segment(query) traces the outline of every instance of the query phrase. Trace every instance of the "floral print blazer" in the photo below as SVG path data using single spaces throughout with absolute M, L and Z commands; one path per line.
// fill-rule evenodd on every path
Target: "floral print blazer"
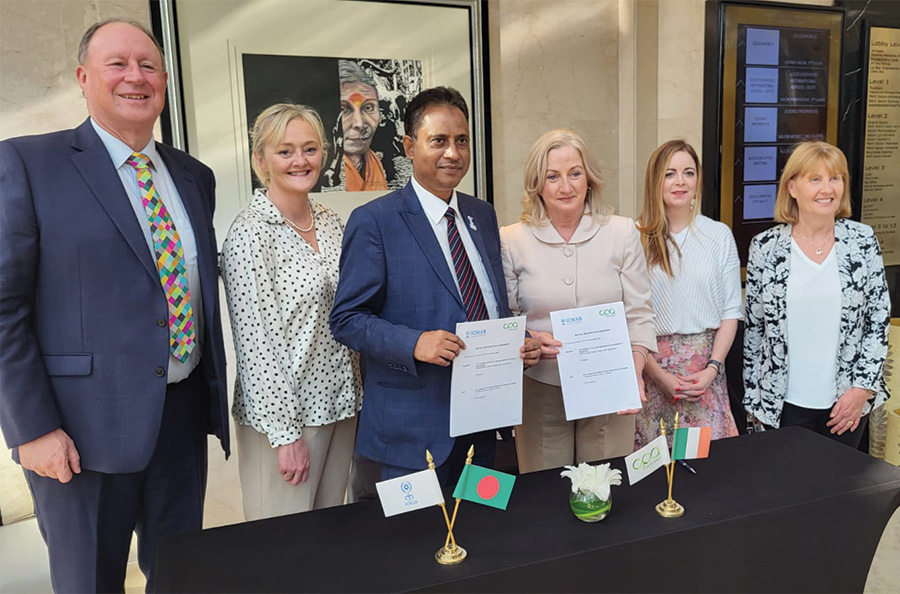
M 887 400 L 888 395 L 883 376 L 883 368 L 887 354 L 890 313 L 890 299 L 880 250 L 875 234 L 869 226 L 845 218 L 835 222 L 835 245 L 842 295 L 836 385 L 838 397 L 851 387 L 868 389 L 873 392 L 864 408 L 864 415 Z M 787 301 L 787 282 L 790 271 L 791 225 L 782 224 L 756 235 L 751 242 L 747 267 L 745 331 L 743 356 L 745 393 L 743 403 L 746 410 L 765 425 L 779 427 L 787 383 Z

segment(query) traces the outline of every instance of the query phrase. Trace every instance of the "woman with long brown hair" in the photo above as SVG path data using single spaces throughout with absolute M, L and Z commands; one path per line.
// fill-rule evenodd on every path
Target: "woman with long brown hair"
M 672 140 L 660 146 L 650 158 L 645 178 L 645 197 L 638 223 L 649 272 L 657 338 L 657 353 L 650 356 L 644 369 L 647 402 L 637 418 L 634 449 L 645 445 L 658 435 L 660 417 L 671 427 L 677 411 L 682 426 L 711 426 L 713 439 L 737 435 L 736 425 L 730 409 L 723 361 L 733 342 L 741 312 L 740 266 L 734 238 L 727 226 L 700 214 L 701 165 L 694 149 L 683 140 Z

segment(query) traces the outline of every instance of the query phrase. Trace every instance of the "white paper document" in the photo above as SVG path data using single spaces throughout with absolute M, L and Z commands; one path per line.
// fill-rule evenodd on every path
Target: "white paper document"
M 444 499 L 435 470 L 430 469 L 376 483 L 376 488 L 386 517 L 392 516 L 444 503 Z
M 623 302 L 616 302 L 550 313 L 554 337 L 563 343 L 558 356 L 558 362 L 566 416 L 569 421 L 641 407 Z
M 452 369 L 450 415 L 450 436 L 455 437 L 481 431 L 522 424 L 522 385 L 523 363 L 519 351 L 524 342 L 526 316 L 514 317 L 457 324 L 456 333 L 467 346 L 454 360 Z

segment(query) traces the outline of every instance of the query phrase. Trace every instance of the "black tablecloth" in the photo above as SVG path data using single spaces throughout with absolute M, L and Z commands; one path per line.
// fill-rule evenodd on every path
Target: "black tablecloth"
M 557 470 L 518 476 L 507 512 L 463 501 L 454 531 L 458 543 L 469 551 L 468 559 L 456 566 L 439 566 L 432 557 L 444 541 L 447 532 L 439 506 L 386 519 L 376 501 L 169 537 L 158 552 L 157 585 L 161 591 L 220 592 L 378 592 L 419 590 L 481 592 L 646 591 L 705 592 L 709 591 L 862 592 L 871 561 L 887 521 L 900 503 L 900 469 L 798 427 L 712 442 L 709 459 L 692 461 L 696 476 L 676 465 L 673 497 L 687 509 L 683 518 L 661 519 L 653 507 L 666 496 L 664 469 L 634 486 L 613 487 L 613 512 L 596 525 L 579 522 L 568 508 L 569 483 Z M 611 465 L 622 470 L 625 484 L 624 460 L 616 458 Z

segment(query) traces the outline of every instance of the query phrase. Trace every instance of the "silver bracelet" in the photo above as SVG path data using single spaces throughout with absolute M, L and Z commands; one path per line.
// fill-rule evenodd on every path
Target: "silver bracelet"
M 644 361 L 645 366 L 647 362 L 647 354 L 640 350 L 636 349 L 632 349 L 632 353 L 637 353 L 639 354 L 643 357 Z

